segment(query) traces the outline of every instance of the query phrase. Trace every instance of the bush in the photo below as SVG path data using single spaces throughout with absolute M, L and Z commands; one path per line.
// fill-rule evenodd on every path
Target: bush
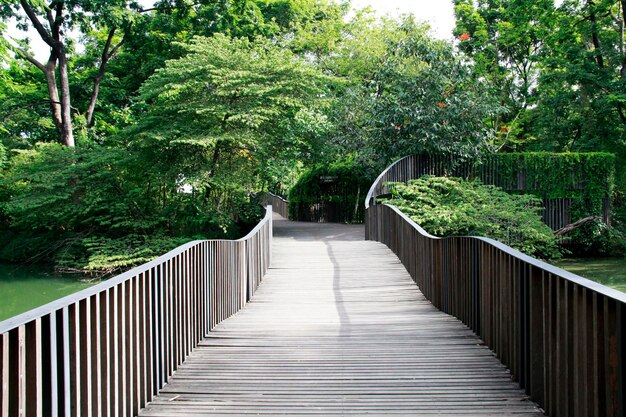
M 532 195 L 511 195 L 494 186 L 483 185 L 479 180 L 465 180 L 456 178 L 425 176 L 419 179 L 412 180 L 407 184 L 393 182 L 392 199 L 385 199 L 381 201 L 396 206 L 431 234 L 442 237 L 472 235 L 492 238 L 530 255 L 546 259 L 560 257 L 560 251 L 551 229 L 543 223 L 539 214 L 541 200 Z
M 574 256 L 590 257 L 599 256 L 623 256 L 626 252 L 626 234 L 622 231 L 624 228 L 618 220 L 614 221 L 615 227 L 610 226 L 604 223 L 600 220 L 596 220 L 581 227 L 575 230 L 568 236 L 567 243 L 567 248 L 571 251 Z

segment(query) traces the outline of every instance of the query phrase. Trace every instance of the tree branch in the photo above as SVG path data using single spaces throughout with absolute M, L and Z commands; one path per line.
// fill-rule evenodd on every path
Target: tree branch
M 109 59 L 113 57 L 116 53 L 119 48 L 124 44 L 127 39 L 129 33 L 132 26 L 132 22 L 126 30 L 122 38 L 118 44 L 114 46 L 109 55 Z
M 109 56 L 108 52 L 110 48 L 114 35 L 116 31 L 116 28 L 112 28 L 109 32 L 105 46 L 104 46 L 101 58 L 101 65 L 106 62 L 109 58 Z
M 586 224 L 600 220 L 600 216 L 590 216 L 577 221 L 577 222 L 568 225 L 554 232 L 554 235 L 558 237 L 562 237 L 583 226 Z
M 53 39 L 60 43 L 60 29 L 64 19 L 63 16 L 63 12 L 64 2 L 56 2 L 56 14 L 53 22 L 51 25 Z
M 25 59 L 34 65 L 43 72 L 44 72 L 45 74 L 46 70 L 45 66 L 41 63 L 32 55 L 27 51 L 20 48 L 15 48 L 16 52 L 23 56 Z
M 132 24 L 127 27 L 127 28 L 120 42 L 111 49 L 111 45 L 117 28 L 112 28 L 109 32 L 102 54 L 99 68 L 94 80 L 94 87 L 85 117 L 88 126 L 93 126 L 93 117 L 99 93 L 100 84 L 105 74 L 108 62 L 125 42 Z
M 39 20 L 37 16 L 32 9 L 26 0 L 20 0 L 20 4 L 35 28 L 44 42 L 46 42 L 49 46 L 54 47 L 54 40 Z
M 202 2 L 194 2 L 184 7 L 172 6 L 161 6 L 153 7 L 145 9 L 140 9 L 139 8 L 138 13 L 144 13 L 154 11 L 163 11 L 167 10 L 169 11 L 174 10 L 191 8 L 202 4 Z

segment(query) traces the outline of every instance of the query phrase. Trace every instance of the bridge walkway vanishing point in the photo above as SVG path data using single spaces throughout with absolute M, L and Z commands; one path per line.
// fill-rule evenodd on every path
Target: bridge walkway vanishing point
M 338 415 L 539 416 L 543 413 L 513 381 L 510 373 L 473 332 L 455 318 L 440 312 L 426 300 L 395 255 L 383 244 L 363 240 L 363 226 L 301 223 L 275 219 L 272 263 L 268 274 L 250 302 L 235 315 L 219 324 L 191 354 L 155 399 L 139 416 L 268 415 Z

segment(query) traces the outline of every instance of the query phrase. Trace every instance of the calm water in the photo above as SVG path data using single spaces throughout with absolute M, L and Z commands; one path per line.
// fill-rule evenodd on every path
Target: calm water
M 572 259 L 563 259 L 552 263 L 559 267 L 589 279 L 619 290 L 626 293 L 626 259 L 622 258 L 574 258 Z
M 39 267 L 0 264 L 0 321 L 11 317 L 78 291 L 93 285 L 93 283 L 83 282 L 74 278 L 55 275 Z

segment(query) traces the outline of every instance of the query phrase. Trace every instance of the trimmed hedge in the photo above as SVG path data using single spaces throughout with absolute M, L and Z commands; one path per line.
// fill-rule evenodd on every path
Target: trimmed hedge
M 326 165 L 318 165 L 304 172 L 289 192 L 289 216 L 291 220 L 320 222 L 363 223 L 364 219 L 364 201 L 373 179 L 367 175 L 363 166 L 356 163 L 352 160 Z
M 615 155 L 608 153 L 561 153 L 533 152 L 531 153 L 504 153 L 492 155 L 486 158 L 482 165 L 477 166 L 477 175 L 483 182 L 495 185 L 509 192 L 518 192 L 531 193 L 543 198 L 573 198 L 572 219 L 577 220 L 591 214 L 598 215 L 602 213 L 605 200 L 611 196 L 614 188 L 615 168 Z

